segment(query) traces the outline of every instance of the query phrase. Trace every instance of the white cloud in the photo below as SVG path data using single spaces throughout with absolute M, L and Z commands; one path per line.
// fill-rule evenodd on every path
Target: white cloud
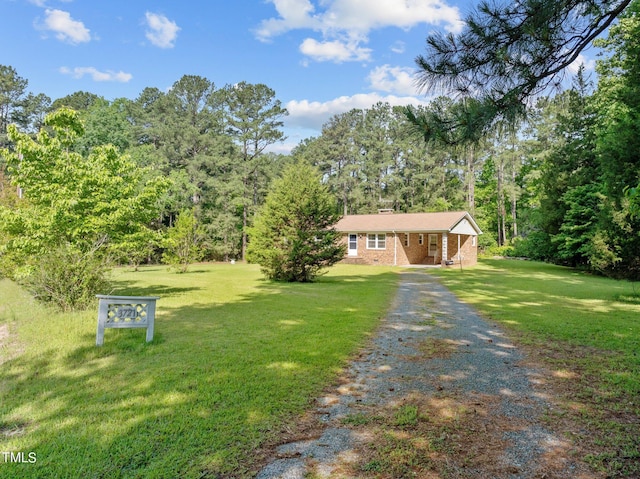
M 317 0 L 318 9 L 311 0 L 269 0 L 274 6 L 279 16 L 263 20 L 255 32 L 258 39 L 266 41 L 291 30 L 311 30 L 321 33 L 322 40 L 307 38 L 299 48 L 304 54 L 318 61 L 368 61 L 371 56 L 371 50 L 360 46 L 367 43 L 369 32 L 375 29 L 390 27 L 409 29 L 419 24 L 442 25 L 446 31 L 459 32 L 463 25 L 458 8 L 448 5 L 445 0 L 377 0 L 373 2 L 369 0 Z M 392 49 L 397 52 L 403 50 L 404 45 L 397 45 Z
M 443 25 L 447 31 L 460 31 L 462 27 L 459 10 L 447 4 L 442 0 L 333 0 L 328 10 L 328 15 L 325 21 L 329 25 L 335 28 L 349 30 L 356 28 L 363 33 L 376 28 L 393 27 L 408 29 L 422 23 L 433 25 Z
M 332 116 L 349 111 L 354 108 L 361 109 L 367 109 L 380 102 L 384 103 L 388 103 L 392 106 L 419 105 L 427 105 L 426 101 L 413 96 L 404 96 L 388 95 L 384 96 L 377 93 L 369 93 L 367 94 L 358 94 L 351 96 L 343 96 L 326 102 L 322 102 L 303 100 L 299 101 L 295 100 L 290 101 L 285 105 L 289 113 L 285 121 L 287 127 L 305 128 L 320 131 L 323 124 L 327 122 Z
M 417 95 L 419 92 L 415 85 L 414 70 L 410 68 L 402 67 L 393 67 L 389 65 L 385 65 L 374 68 L 370 73 L 368 79 L 373 90 L 399 94 L 404 95 Z
M 56 9 L 46 9 L 44 22 L 39 28 L 55 32 L 55 35 L 58 40 L 74 44 L 89 42 L 91 39 L 90 30 L 86 28 L 82 22 L 73 19 L 69 12 Z
M 173 48 L 177 35 L 180 30 L 176 23 L 170 20 L 164 15 L 146 12 L 146 20 L 148 28 L 149 28 L 146 33 L 146 38 L 154 45 L 161 48 Z
M 311 38 L 306 38 L 300 46 L 300 51 L 307 56 L 317 61 L 332 61 L 337 63 L 341 63 L 347 61 L 366 61 L 370 60 L 371 50 L 366 48 L 362 48 L 358 46 L 357 42 L 343 42 L 339 40 L 319 42 Z
M 39 7 L 46 7 L 47 5 L 48 0 L 27 0 L 29 4 L 30 3 Z M 70 3 L 74 1 L 75 0 L 59 0 L 60 3 Z
M 269 0 L 275 7 L 280 17 L 264 20 L 256 31 L 258 38 L 265 40 L 291 30 L 302 29 L 313 29 L 324 33 L 335 32 L 357 32 L 365 35 L 373 29 L 388 27 L 408 29 L 422 23 L 433 25 L 443 25 L 447 31 L 459 32 L 463 25 L 458 8 L 449 5 L 443 0 L 377 0 L 373 2 L 369 0 L 320 0 L 319 5 L 326 5 L 326 9 L 318 14 L 311 0 Z
M 298 29 L 312 29 L 316 30 L 321 28 L 321 20 L 313 15 L 315 8 L 309 0 L 270 0 L 274 5 L 280 17 L 263 20 L 260 27 L 255 32 L 256 36 L 262 41 L 266 41 L 273 37 L 291 30 Z
M 72 69 L 66 67 L 62 67 L 58 70 L 64 74 L 72 76 L 73 78 L 80 79 L 87 75 L 89 75 L 95 82 L 114 82 L 127 83 L 134 77 L 131 74 L 120 71 L 116 72 L 110 70 L 104 71 L 100 71 L 93 67 L 76 67 Z
M 589 59 L 582 54 L 579 54 L 575 61 L 570 65 L 569 64 L 568 70 L 573 74 L 577 74 L 580 66 L 584 64 L 585 71 L 594 71 L 596 62 L 592 59 Z
M 392 52 L 399 54 L 400 54 L 404 53 L 406 49 L 406 45 L 404 42 L 400 41 L 396 41 L 390 48 Z

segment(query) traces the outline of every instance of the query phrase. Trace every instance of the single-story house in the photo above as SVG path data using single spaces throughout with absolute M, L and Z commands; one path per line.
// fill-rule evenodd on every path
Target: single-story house
M 336 230 L 344 234 L 343 241 L 348 246 L 344 262 L 359 264 L 400 265 L 439 265 L 443 266 L 456 265 L 472 265 L 477 263 L 478 237 L 482 232 L 470 214 L 465 211 L 426 213 L 413 213 L 401 214 L 386 210 L 380 210 L 379 214 L 349 215 L 342 217 L 335 226 Z

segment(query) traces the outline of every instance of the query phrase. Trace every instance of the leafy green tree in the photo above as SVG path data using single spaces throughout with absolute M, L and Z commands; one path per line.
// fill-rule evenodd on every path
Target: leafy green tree
M 570 188 L 562 197 L 566 211 L 559 231 L 551 240 L 555 243 L 558 251 L 559 259 L 566 261 L 573 265 L 589 265 L 594 246 L 592 242 L 599 230 L 598 225 L 600 217 L 602 198 L 599 185 L 592 183 Z
M 107 101 L 103 98 L 93 93 L 82 91 L 77 91 L 64 97 L 57 99 L 52 103 L 51 108 L 55 110 L 63 107 L 67 107 L 80 112 L 88 110 L 93 106 L 100 102 L 105 103 Z
M 77 141 L 76 148 L 81 154 L 86 155 L 92 148 L 108 144 L 115 146 L 122 153 L 127 152 L 135 143 L 133 128 L 129 119 L 129 109 L 130 99 L 120 98 L 110 102 L 103 99 L 98 99 L 85 110 L 78 110 L 86 131 Z
M 599 40 L 599 45 L 605 49 L 607 56 L 596 64 L 599 75 L 598 89 L 595 95 L 596 125 L 596 151 L 602 179 L 602 191 L 606 197 L 600 224 L 602 232 L 598 258 L 615 258 L 604 271 L 615 276 L 622 276 L 633 279 L 640 279 L 640 218 L 634 212 L 633 196 L 629 197 L 626 192 L 631 191 L 640 181 L 640 67 L 637 62 L 640 51 L 640 1 L 634 0 L 616 24 L 612 26 L 606 39 Z
M 343 258 L 345 251 L 344 245 L 337 244 L 340 236 L 333 226 L 339 218 L 337 214 L 335 201 L 325 186 L 321 184 L 319 172 L 307 163 L 299 162 L 290 166 L 285 170 L 281 179 L 275 181 L 265 203 L 256 217 L 253 227 L 249 229 L 251 239 L 247 253 L 248 260 L 260 264 L 263 273 L 271 280 L 295 282 L 309 282 L 314 280 L 323 268 L 329 267 Z
M 163 258 L 164 262 L 171 265 L 175 270 L 181 273 L 187 272 L 189 265 L 202 259 L 203 255 L 203 247 L 205 236 L 205 231 L 199 223 L 193 210 L 182 210 L 178 216 L 175 225 L 168 230 L 164 243 L 165 251 Z
M 596 233 L 598 220 L 584 212 L 590 211 L 597 216 L 602 206 L 593 197 L 601 188 L 600 170 L 595 152 L 594 113 L 590 84 L 580 71 L 575 81 L 573 87 L 552 99 L 540 99 L 530 119 L 534 140 L 531 144 L 530 154 L 539 159 L 538 175 L 536 181 L 537 197 L 539 201 L 538 210 L 532 230 L 540 232 L 534 236 L 540 252 L 547 259 L 566 264 L 586 266 L 590 263 L 585 254 L 590 248 L 588 231 Z M 588 192 L 589 198 L 581 205 L 581 196 Z M 571 232 L 576 232 L 576 238 L 570 238 Z M 543 245 L 542 240 L 548 241 Z
M 75 144 L 85 131 L 77 113 L 67 108 L 61 108 L 45 117 L 45 126 L 34 139 L 10 124 L 7 134 L 16 148 L 2 151 L 7 160 L 12 185 L 21 187 L 24 197 L 13 205 L 0 205 L 0 256 L 4 273 L 13 277 L 29 274 L 47 251 L 66 244 L 82 254 L 94 248 L 96 244 L 104 244 L 104 251 L 147 229 L 152 220 L 157 217 L 158 200 L 168 187 L 168 180 L 158 177 L 147 180 L 144 171 L 110 145 L 95 147 L 86 157 L 74 151 Z
M 629 188 L 625 193 L 629 201 L 629 209 L 631 217 L 635 219 L 640 218 L 640 184 L 633 188 Z
M 145 262 L 152 263 L 155 253 L 160 249 L 163 244 L 164 238 L 162 231 L 148 228 L 131 234 L 124 238 L 116 244 L 110 246 L 111 255 L 118 264 L 124 265 L 126 264 L 133 268 L 134 271 L 138 271 L 139 266 Z

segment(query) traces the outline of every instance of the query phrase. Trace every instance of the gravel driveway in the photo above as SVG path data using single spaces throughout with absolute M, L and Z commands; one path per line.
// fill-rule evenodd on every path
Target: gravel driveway
M 394 473 L 371 453 L 392 454 L 381 446 L 381 437 L 405 437 L 416 433 L 401 427 L 396 416 L 403 406 L 412 405 L 420 414 L 409 419 L 410 424 L 428 432 L 430 427 L 438 431 L 438 436 L 430 438 L 450 445 L 426 450 L 423 459 L 413 457 L 412 473 L 405 476 L 431 478 L 446 477 L 498 478 L 597 478 L 572 454 L 573 446 L 562 435 L 550 431 L 541 418 L 552 406 L 544 391 L 544 371 L 528 366 L 525 357 L 505 336 L 498 327 L 485 321 L 470 307 L 460 302 L 431 275 L 421 269 L 401 273 L 401 279 L 394 303 L 371 344 L 349 366 L 342 384 L 317 401 L 315 416 L 322 425 L 314 437 L 282 445 L 278 448 L 272 461 L 257 475 L 258 479 L 302 479 L 306 477 L 375 477 L 375 470 L 384 477 L 393 477 Z M 394 418 L 396 422 L 390 425 L 388 418 Z

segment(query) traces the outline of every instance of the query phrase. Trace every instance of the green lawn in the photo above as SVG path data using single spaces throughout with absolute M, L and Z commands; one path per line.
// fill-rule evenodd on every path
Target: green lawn
M 7 280 L 0 280 L 0 331 L 10 331 L 9 337 L 0 338 L 0 438 L 0 452 L 23 452 L 27 462 L 35 452 L 36 463 L 9 463 L 0 456 L 0 478 L 216 477 L 220 474 L 251 475 L 255 450 L 291 423 L 336 376 L 339 370 L 376 327 L 395 290 L 398 275 L 391 269 L 339 265 L 315 284 L 276 284 L 263 280 L 256 266 L 238 265 L 198 265 L 185 275 L 170 273 L 163 267 L 150 267 L 134 273 L 124 269 L 114 272 L 115 294 L 160 296 L 154 342 L 145 345 L 144 330 L 106 330 L 104 347 L 95 347 L 96 310 L 72 314 L 52 313 L 35 302 L 21 289 Z
M 397 281 L 396 269 L 339 265 L 315 284 L 278 284 L 264 281 L 255 266 L 239 265 L 198 265 L 185 275 L 168 272 L 165 267 L 151 267 L 135 273 L 122 268 L 114 273 L 117 294 L 159 295 L 155 341 L 145 345 L 144 330 L 106 330 L 104 347 L 95 347 L 96 310 L 72 314 L 52 313 L 34 302 L 23 290 L 5 279 L 0 284 L 0 452 L 24 453 L 25 462 L 36 456 L 35 464 L 7 463 L 0 454 L 0 478 L 72 478 L 252 476 L 257 450 L 282 432 L 334 378 L 345 361 L 371 333 L 388 306 Z M 575 441 L 589 444 L 591 462 L 612 476 L 640 476 L 640 287 L 538 262 L 487 260 L 472 268 L 433 271 L 460 297 L 503 326 L 547 364 L 556 384 L 567 392 L 563 406 L 550 413 L 550 424 L 578 421 L 583 426 L 570 432 Z
M 552 371 L 551 381 L 566 392 L 565 409 L 556 414 L 568 415 L 581 422 L 585 429 L 574 438 L 579 442 L 590 442 L 594 453 L 587 458 L 597 467 L 606 471 L 611 476 L 640 477 L 640 284 L 613 280 L 561 267 L 535 262 L 511 260 L 483 260 L 477 266 L 460 271 L 456 268 L 436 272 L 447 286 L 465 301 L 473 305 L 486 316 L 504 326 Z M 561 421 L 562 417 L 550 417 L 551 421 Z

